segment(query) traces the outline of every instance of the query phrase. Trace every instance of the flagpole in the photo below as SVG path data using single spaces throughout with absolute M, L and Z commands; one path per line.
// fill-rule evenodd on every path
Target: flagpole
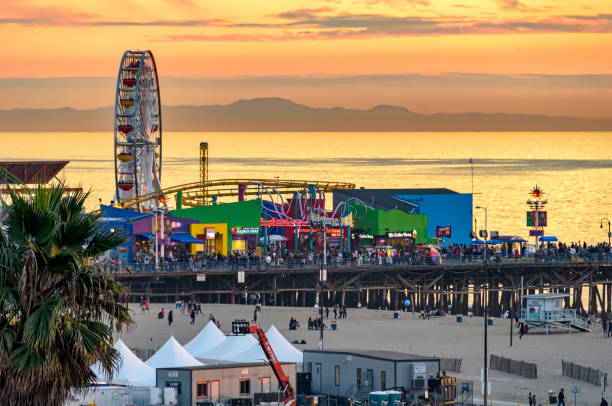
M 474 179 L 473 174 L 474 176 L 473 165 L 473 160 L 471 157 L 469 162 L 471 166 L 471 185 L 472 205 L 472 216 L 473 214 L 473 209 L 474 191 Z M 477 232 L 476 219 L 474 215 L 474 222 L 475 230 L 473 231 Z
M 474 190 L 474 181 L 473 174 L 474 176 L 473 167 L 473 160 L 474 159 L 470 158 L 471 172 L 471 188 L 472 196 L 473 198 Z

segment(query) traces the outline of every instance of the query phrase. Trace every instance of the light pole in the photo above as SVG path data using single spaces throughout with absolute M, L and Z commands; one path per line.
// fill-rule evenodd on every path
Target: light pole
M 603 230 L 604 222 L 607 222 L 608 226 L 608 250 L 610 251 L 612 247 L 611 246 L 610 244 L 612 235 L 611 230 L 611 224 L 609 219 L 607 218 L 602 218 L 600 222 L 600 228 L 602 228 Z
M 476 206 L 475 209 L 483 209 L 485 214 L 485 229 L 480 231 L 480 236 L 484 238 L 485 243 L 485 247 L 483 259 L 484 273 L 484 284 L 483 288 L 484 290 L 483 297 L 484 319 L 484 362 L 483 377 L 484 383 L 483 398 L 484 406 L 487 406 L 488 384 L 488 369 L 487 365 L 488 341 L 488 314 L 487 310 L 488 302 L 488 272 L 487 265 L 488 261 L 487 254 L 487 241 L 488 233 L 487 229 L 488 225 L 487 218 L 487 207 Z
M 323 259 L 321 262 L 320 276 L 319 287 L 319 297 L 320 327 L 320 334 L 321 350 L 323 350 L 323 337 L 324 333 L 323 314 L 323 283 L 326 278 L 326 267 L 327 263 L 326 258 L 326 228 L 325 219 L 322 220 L 323 238 Z

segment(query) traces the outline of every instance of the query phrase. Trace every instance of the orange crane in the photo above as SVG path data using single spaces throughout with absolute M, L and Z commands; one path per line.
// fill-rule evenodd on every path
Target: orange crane
M 236 320 L 232 322 L 232 332 L 236 335 L 256 334 L 260 345 L 267 358 L 278 381 L 285 395 L 284 404 L 288 406 L 295 404 L 295 392 L 288 378 L 284 372 L 274 352 L 270 343 L 265 335 L 264 331 L 257 325 L 251 325 L 247 320 Z

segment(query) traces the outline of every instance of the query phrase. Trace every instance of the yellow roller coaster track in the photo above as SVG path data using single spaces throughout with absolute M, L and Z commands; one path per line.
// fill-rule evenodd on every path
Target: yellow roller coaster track
M 211 201 L 213 197 L 219 197 L 238 196 L 238 186 L 249 184 L 260 184 L 267 187 L 273 187 L 283 195 L 292 194 L 297 191 L 299 192 L 312 185 L 316 186 L 321 191 L 328 192 L 338 189 L 354 189 L 356 184 L 341 182 L 295 180 L 267 179 L 220 179 L 218 180 L 209 180 L 204 185 L 200 182 L 196 182 L 173 186 L 141 196 L 138 200 L 129 200 L 121 202 L 121 207 L 128 208 L 134 206 L 146 201 L 176 194 L 179 192 L 187 192 L 182 198 L 182 205 L 191 207 L 201 205 L 201 201 Z M 244 195 L 256 195 L 260 192 L 254 186 L 244 191 Z M 205 195 L 201 192 L 205 190 Z

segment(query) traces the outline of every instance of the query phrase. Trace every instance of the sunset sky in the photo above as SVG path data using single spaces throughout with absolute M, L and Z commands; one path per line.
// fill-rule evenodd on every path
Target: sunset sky
M 378 104 L 397 104 L 421 113 L 474 111 L 539 113 L 596 117 L 612 117 L 612 5 L 609 0 L 574 1 L 464 0 L 265 0 L 166 0 L 38 1 L 4 0 L 0 1 L 0 109 L 31 107 L 63 107 L 88 108 L 112 105 L 115 77 L 122 52 L 127 49 L 151 49 L 155 56 L 162 86 L 162 101 L 168 105 L 228 103 L 241 98 L 278 96 L 314 106 L 336 106 L 368 108 Z

